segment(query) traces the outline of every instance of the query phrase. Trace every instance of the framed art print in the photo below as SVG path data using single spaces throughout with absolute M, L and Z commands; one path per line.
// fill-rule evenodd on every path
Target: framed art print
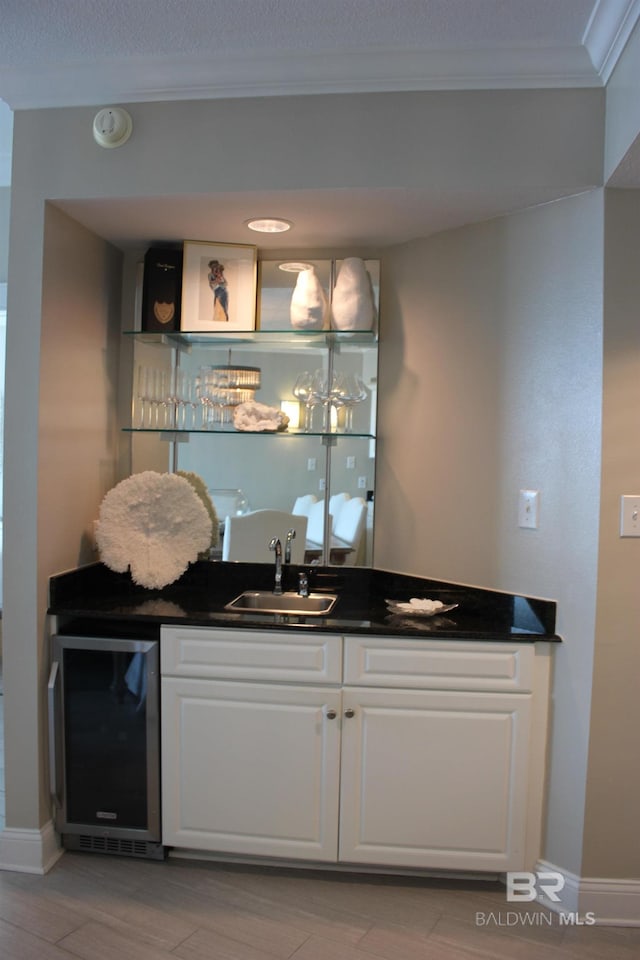
M 185 240 L 183 254 L 181 330 L 204 332 L 252 331 L 256 328 L 257 247 L 239 244 L 225 244 Z

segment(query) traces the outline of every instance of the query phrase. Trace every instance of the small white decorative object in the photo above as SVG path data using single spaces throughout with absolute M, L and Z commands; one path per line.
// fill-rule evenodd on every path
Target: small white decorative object
M 388 609 L 391 613 L 405 616 L 422 617 L 429 617 L 439 615 L 448 612 L 457 608 L 458 604 L 445 604 L 438 600 L 433 600 L 425 598 L 412 598 L 407 602 L 388 600 L 385 601 Z
M 257 401 L 247 401 L 234 408 L 233 421 L 234 426 L 237 430 L 251 432 L 276 432 L 286 430 L 289 422 L 289 417 L 279 409 Z
M 334 329 L 346 331 L 371 330 L 374 324 L 375 310 L 371 278 L 362 259 L 353 257 L 343 260 L 335 284 L 331 306 L 332 314 L 332 324 Z
M 106 494 L 100 506 L 99 517 L 95 524 L 95 535 L 102 562 L 115 572 L 126 572 L 129 568 L 134 582 L 150 589 L 159 589 L 177 580 L 198 556 L 209 548 L 212 532 L 212 521 L 202 501 L 189 481 L 175 474 L 163 474 L 153 471 L 143 471 L 122 481 Z
M 290 318 L 291 326 L 296 329 L 324 329 L 327 323 L 328 315 L 328 299 L 317 275 L 315 267 L 311 266 L 299 272 L 292 296 L 290 308 Z

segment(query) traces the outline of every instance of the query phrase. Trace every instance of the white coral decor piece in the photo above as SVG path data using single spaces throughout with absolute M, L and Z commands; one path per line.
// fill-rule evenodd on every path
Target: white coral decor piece
M 179 578 L 200 553 L 208 549 L 211 540 L 212 524 L 210 516 L 189 481 L 175 474 L 163 474 L 153 471 L 146 471 L 133 475 L 117 484 L 103 499 L 95 526 L 96 540 L 102 562 L 115 572 L 125 572 L 130 568 L 133 581 L 147 588 L 161 588 Z
M 234 407 L 233 418 L 233 424 L 237 430 L 249 432 L 277 432 L 286 430 L 289 422 L 289 417 L 277 408 L 257 401 L 247 401 Z

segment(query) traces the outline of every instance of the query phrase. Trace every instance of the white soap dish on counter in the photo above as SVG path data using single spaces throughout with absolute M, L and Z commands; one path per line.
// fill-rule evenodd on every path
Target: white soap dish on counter
M 406 602 L 391 600 L 386 600 L 385 602 L 390 613 L 397 615 L 415 617 L 432 617 L 446 613 L 458 607 L 458 604 L 444 604 L 440 601 L 423 598 L 413 598 Z

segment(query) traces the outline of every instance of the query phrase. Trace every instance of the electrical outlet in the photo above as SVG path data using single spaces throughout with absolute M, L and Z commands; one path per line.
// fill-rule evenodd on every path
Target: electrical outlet
M 346 459 L 346 469 L 355 469 L 355 456 L 347 456 Z
M 366 489 L 367 484 L 367 480 L 366 476 L 360 476 L 362 477 L 358 477 L 357 485 L 359 489 Z
M 640 495 L 622 495 L 621 500 L 620 523 L 620 537 L 640 537 Z
M 315 471 L 317 466 L 317 462 L 316 458 L 308 458 L 307 465 L 307 470 L 311 472 L 311 471 Z
M 319 479 L 319 483 L 318 487 L 320 491 L 324 491 L 326 487 L 326 482 L 324 477 Z
M 518 510 L 518 526 L 522 528 L 538 529 L 539 500 L 539 491 L 535 490 L 521 489 L 519 493 Z

